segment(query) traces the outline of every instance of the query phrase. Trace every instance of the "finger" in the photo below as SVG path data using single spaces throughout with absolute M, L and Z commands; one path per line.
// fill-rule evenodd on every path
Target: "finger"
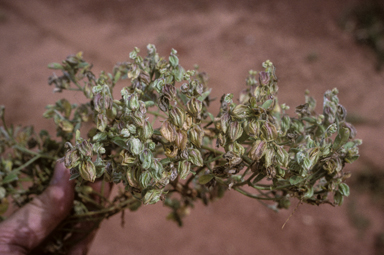
M 0 250 L 0 254 L 7 254 L 1 249 L 8 245 L 8 249 L 14 250 L 15 254 L 22 251 L 27 252 L 31 250 L 46 238 L 49 234 L 68 214 L 72 208 L 74 196 L 74 181 L 69 181 L 70 175 L 69 170 L 65 168 L 64 163 L 56 163 L 55 170 L 50 184 L 44 192 L 35 198 L 29 203 L 17 211 L 8 219 L 0 224 Z
M 85 221 L 78 225 L 77 228 L 84 230 L 85 233 L 90 232 L 87 236 L 83 236 L 85 235 L 80 233 L 74 234 L 71 238 L 71 240 L 81 240 L 74 246 L 70 250 L 68 254 L 73 255 L 87 254 L 89 249 L 96 234 L 101 220 L 96 220 L 94 221 Z M 88 185 L 96 192 L 102 194 L 106 198 L 108 198 L 111 192 L 112 187 L 112 183 L 107 183 L 100 180 Z M 102 202 L 99 196 L 94 196 L 94 200 L 100 203 Z

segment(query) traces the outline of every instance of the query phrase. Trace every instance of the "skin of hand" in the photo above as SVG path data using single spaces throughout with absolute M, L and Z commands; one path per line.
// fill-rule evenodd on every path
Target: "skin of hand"
M 70 212 L 73 205 L 75 181 L 69 181 L 70 175 L 69 170 L 65 168 L 63 163 L 58 162 L 55 167 L 54 174 L 48 187 L 43 193 L 36 197 L 29 203 L 21 208 L 13 214 L 6 220 L 0 223 L 0 254 L 7 255 L 15 255 L 28 254 L 42 242 L 58 225 Z M 74 255 L 77 254 L 87 254 L 90 245 L 96 233 L 96 229 L 87 237 L 73 247 L 68 254 Z M 101 182 L 97 182 L 91 185 L 94 190 L 100 190 L 101 186 Z M 111 189 L 107 189 L 107 198 Z

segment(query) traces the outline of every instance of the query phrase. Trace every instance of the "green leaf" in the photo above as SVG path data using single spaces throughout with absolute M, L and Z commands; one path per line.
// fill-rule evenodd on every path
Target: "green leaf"
M 208 90 L 203 93 L 201 93 L 203 94 L 199 97 L 198 98 L 199 101 L 204 101 L 210 94 L 212 89 L 210 89 Z
M 114 143 L 120 147 L 125 149 L 128 150 L 129 150 L 129 148 L 124 139 L 120 137 L 114 137 L 110 140 Z
M 291 185 L 295 185 L 303 181 L 303 178 L 299 176 L 292 176 L 289 180 L 289 181 Z
M 350 129 L 345 127 L 344 127 L 340 129 L 338 134 L 333 144 L 333 149 L 337 150 L 347 142 L 349 138 L 350 134 Z
M 167 165 L 172 161 L 168 158 L 165 158 L 160 161 L 160 162 L 163 166 Z
M 337 205 L 341 206 L 343 202 L 344 198 L 342 194 L 340 193 L 342 192 L 336 191 L 334 197 L 334 203 Z
M 207 113 L 210 118 L 212 122 L 213 120 L 214 122 L 214 117 L 212 113 L 208 112 Z
M 304 195 L 304 198 L 310 198 L 314 195 L 314 191 L 313 187 L 309 187 L 307 191 Z
M 206 174 L 208 175 L 204 175 L 200 176 L 198 180 L 200 184 L 204 185 L 211 181 L 214 177 L 212 174 Z
M 343 196 L 347 196 L 348 197 L 350 193 L 350 189 L 348 185 L 344 183 L 340 183 L 338 187 L 338 189 Z
M 270 100 L 265 101 L 261 107 L 261 108 L 266 109 L 268 109 L 272 104 L 274 100 L 272 99 L 268 99 Z
M 17 173 L 12 173 L 8 174 L 3 180 L 2 183 L 4 184 L 12 182 L 18 180 L 18 178 Z
M 169 62 L 171 63 L 172 67 L 176 67 L 178 65 L 179 61 L 178 57 L 174 55 L 170 55 L 172 56 L 169 56 Z
M 60 70 L 64 70 L 63 66 L 61 64 L 57 63 L 50 63 L 49 65 L 48 63 L 48 68 L 51 69 Z

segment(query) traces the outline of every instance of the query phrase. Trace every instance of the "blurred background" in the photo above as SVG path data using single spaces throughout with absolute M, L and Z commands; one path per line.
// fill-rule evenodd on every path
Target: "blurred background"
M 261 63 L 269 58 L 275 64 L 279 81 L 279 100 L 291 107 L 290 113 L 294 115 L 294 107 L 304 102 L 304 92 L 307 88 L 318 102 L 321 112 L 322 96 L 327 89 L 338 88 L 340 101 L 348 110 L 348 119 L 357 127 L 357 138 L 363 139 L 360 159 L 352 165 L 347 165 L 346 170 L 353 173 L 348 183 L 352 189 L 350 196 L 339 209 L 324 205 L 318 207 L 301 204 L 282 231 L 282 226 L 297 204 L 295 200 L 291 209 L 276 213 L 256 201 L 232 192 L 208 207 L 198 203 L 185 220 L 182 228 L 167 220 L 168 209 L 160 204 L 145 206 L 134 212 L 125 212 L 125 228 L 121 227 L 121 215 L 117 215 L 103 222 L 89 254 L 328 254 L 384 254 L 384 168 L 381 163 L 384 146 L 384 113 L 382 104 L 384 100 L 384 72 L 381 67 L 384 57 L 384 15 L 382 2 L 347 0 L 297 0 L 293 1 L 277 0 L 198 1 L 114 0 L 68 0 L 64 1 L 40 0 L 29 1 L 13 0 L 0 0 L 0 104 L 6 105 L 6 119 L 15 125 L 35 125 L 36 130 L 45 129 L 54 132 L 53 122 L 42 118 L 44 107 L 63 97 L 69 98 L 72 103 L 83 102 L 83 95 L 69 93 L 53 94 L 53 88 L 48 86 L 47 79 L 53 72 L 46 67 L 49 62 L 60 62 L 68 55 L 83 51 L 85 60 L 94 64 L 94 71 L 97 75 L 102 69 L 110 73 L 115 63 L 128 60 L 128 54 L 137 45 L 145 56 L 147 43 L 155 44 L 160 54 L 166 57 L 174 47 L 178 52 L 181 65 L 190 70 L 195 64 L 208 73 L 214 97 L 219 97 L 224 93 L 233 93 L 236 97 L 244 87 L 248 69 L 261 70 Z M 219 109 L 217 105 L 211 108 L 214 113 Z

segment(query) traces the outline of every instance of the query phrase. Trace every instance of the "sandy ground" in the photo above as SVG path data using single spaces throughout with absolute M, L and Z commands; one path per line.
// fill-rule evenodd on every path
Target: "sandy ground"
M 195 63 L 209 74 L 214 96 L 219 97 L 225 92 L 237 95 L 243 87 L 245 78 L 249 69 L 260 70 L 262 62 L 269 58 L 278 68 L 280 102 L 285 102 L 293 108 L 304 101 L 304 90 L 308 88 L 321 106 L 324 91 L 335 87 L 339 89 L 341 102 L 351 115 L 364 119 L 357 127 L 358 135 L 365 142 L 361 147 L 361 160 L 347 168 L 352 172 L 363 171 L 369 168 L 379 171 L 384 171 L 380 163 L 384 146 L 382 137 L 384 124 L 383 118 L 384 72 L 377 72 L 374 67 L 375 57 L 370 51 L 355 44 L 351 36 L 341 31 L 337 24 L 337 18 L 356 1 L 311 0 L 283 1 L 201 1 L 122 1 L 83 0 L 54 1 L 42 0 L 29 1 L 13 0 L 0 0 L 0 103 L 7 107 L 7 120 L 14 124 L 34 124 L 37 130 L 44 128 L 52 131 L 53 124 L 41 117 L 45 106 L 65 96 L 75 103 L 82 100 L 82 95 L 62 94 L 52 94 L 52 88 L 47 86 L 47 78 L 52 72 L 45 67 L 51 62 L 59 62 L 70 54 L 83 51 L 86 59 L 94 64 L 96 74 L 101 70 L 111 71 L 115 62 L 127 60 L 129 52 L 136 46 L 144 50 L 147 43 L 154 43 L 161 54 L 166 56 L 173 47 L 178 50 L 181 64 L 186 68 L 192 68 Z M 353 188 L 351 196 L 340 209 L 325 205 L 318 207 L 302 205 L 282 231 L 281 226 L 292 211 L 282 211 L 277 214 L 254 201 L 235 193 L 230 192 L 221 200 L 208 207 L 198 204 L 185 221 L 185 226 L 180 228 L 165 219 L 168 210 L 161 205 L 145 206 L 137 212 L 125 214 L 125 228 L 121 228 L 119 215 L 104 222 L 94 242 L 90 254 L 292 254 L 379 254 L 374 243 L 378 234 L 384 231 L 384 208 Z M 369 219 L 370 225 L 363 231 L 355 227 L 360 217 Z M 351 209 L 352 202 L 357 206 L 355 210 Z

